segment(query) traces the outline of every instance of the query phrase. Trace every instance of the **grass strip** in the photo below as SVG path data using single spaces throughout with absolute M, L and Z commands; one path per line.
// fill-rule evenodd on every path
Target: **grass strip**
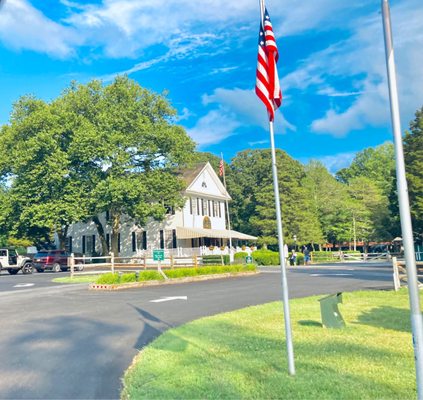
M 64 283 L 94 283 L 99 277 L 99 275 L 79 275 L 81 276 L 67 277 L 61 277 L 52 279 L 53 282 Z
M 340 309 L 347 323 L 345 329 L 325 329 L 320 325 L 320 308 L 318 300 L 321 296 L 290 301 L 297 375 L 291 378 L 287 373 L 287 362 L 285 348 L 282 309 L 280 301 L 201 319 L 166 332 L 144 349 L 136 358 L 124 377 L 123 399 L 173 399 L 177 398 L 202 399 L 407 399 L 416 398 L 414 366 L 408 307 L 408 292 L 404 289 L 398 292 L 379 291 L 344 293 Z

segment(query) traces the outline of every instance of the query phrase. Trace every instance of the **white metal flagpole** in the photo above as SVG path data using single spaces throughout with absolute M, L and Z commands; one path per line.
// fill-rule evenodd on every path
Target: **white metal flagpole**
M 275 200 L 278 237 L 279 256 L 281 271 L 282 298 L 284 314 L 286 343 L 288 362 L 288 371 L 290 375 L 295 375 L 294 351 L 293 346 L 291 325 L 289 304 L 288 287 L 286 271 L 286 260 L 284 252 L 284 247 L 282 221 L 277 169 L 275 146 L 273 121 L 269 121 L 270 140 L 271 144 L 272 166 L 273 181 Z M 263 24 L 265 6 L 264 5 L 264 0 L 260 0 L 261 21 Z
M 419 292 L 415 256 L 414 244 L 409 204 L 408 189 L 406 178 L 403 148 L 400 119 L 398 95 L 396 80 L 396 74 L 389 5 L 388 0 L 382 0 L 382 10 L 387 68 L 390 100 L 391 116 L 394 138 L 396 161 L 396 172 L 401 226 L 406 265 L 411 316 L 412 334 L 415 358 L 417 390 L 418 399 L 423 400 L 423 326 L 419 300 Z

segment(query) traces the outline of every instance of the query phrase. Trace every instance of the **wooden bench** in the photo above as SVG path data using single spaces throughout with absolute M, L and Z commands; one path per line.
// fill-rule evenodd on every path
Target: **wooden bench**
M 400 289 L 401 284 L 406 285 L 408 280 L 405 261 L 403 260 L 398 260 L 396 256 L 392 258 L 393 270 L 393 277 L 394 287 L 396 291 Z M 419 282 L 418 283 L 419 287 L 423 287 L 423 262 L 416 262 L 417 276 Z

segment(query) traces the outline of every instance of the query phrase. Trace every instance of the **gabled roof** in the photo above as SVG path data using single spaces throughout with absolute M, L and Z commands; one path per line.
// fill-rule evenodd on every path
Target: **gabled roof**
M 209 162 L 202 162 L 189 169 L 182 172 L 182 178 L 186 184 L 186 188 L 185 192 L 197 195 L 205 195 L 214 197 L 226 200 L 231 200 L 231 198 L 218 176 Z M 194 187 L 196 182 L 203 173 L 207 172 L 217 189 L 219 193 L 212 194 L 209 192 L 196 190 Z

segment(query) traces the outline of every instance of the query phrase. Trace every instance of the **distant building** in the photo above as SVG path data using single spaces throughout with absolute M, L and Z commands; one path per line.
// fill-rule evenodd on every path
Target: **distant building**
M 119 236 L 119 256 L 126 257 L 149 254 L 155 249 L 164 249 L 168 255 L 219 254 L 229 254 L 229 241 L 232 240 L 232 251 L 240 251 L 242 245 L 249 241 L 255 241 L 256 237 L 227 229 L 227 217 L 225 203 L 232 199 L 211 166 L 208 162 L 197 165 L 195 168 L 185 171 L 182 175 L 187 187 L 184 193 L 186 200 L 184 207 L 178 210 L 171 210 L 164 220 L 159 222 L 151 220 L 142 228 L 129 219 L 122 224 Z M 97 230 L 93 222 L 85 223 L 79 222 L 69 226 L 67 240 L 68 251 L 90 255 L 101 252 L 101 243 L 99 239 Z M 104 213 L 99 217 L 105 229 L 106 237 L 110 248 L 111 229 L 110 225 L 106 224 L 107 215 Z

